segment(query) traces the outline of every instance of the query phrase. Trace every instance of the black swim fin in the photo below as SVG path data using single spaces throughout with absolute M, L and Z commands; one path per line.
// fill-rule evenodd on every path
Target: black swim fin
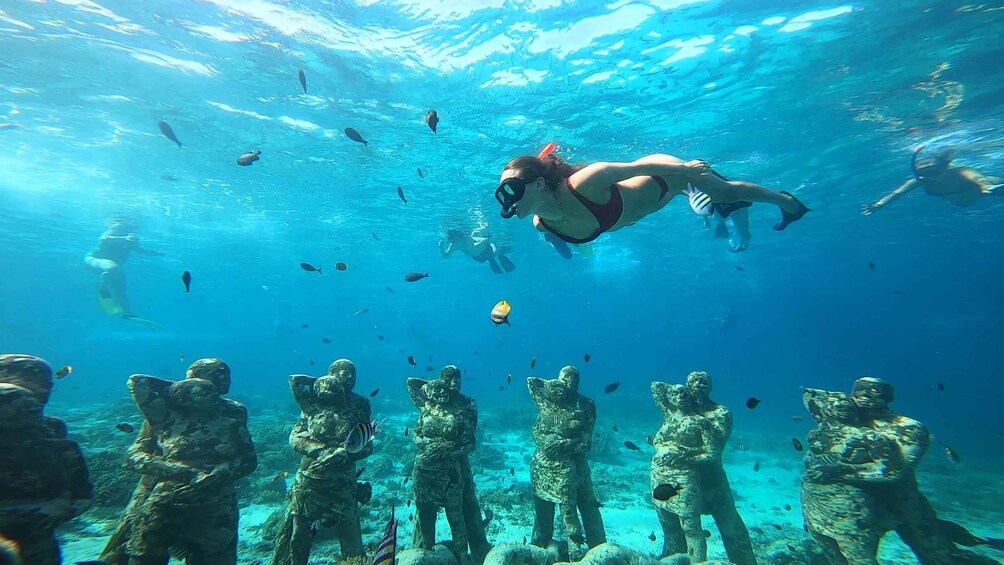
M 729 215 L 738 210 L 751 207 L 754 203 L 746 201 L 736 201 L 738 202 L 719 203 L 713 204 L 713 208 L 724 218 L 728 218 Z
M 506 273 L 510 273 L 516 269 L 516 265 L 506 256 L 501 254 L 496 257 L 499 262 Z
M 782 231 L 790 224 L 800 219 L 811 210 L 793 195 L 790 192 L 782 191 L 779 193 L 791 197 L 799 207 L 798 211 L 791 213 L 787 212 L 782 207 L 782 219 L 779 223 L 775 225 L 773 229 L 777 231 Z
M 503 274 L 503 270 L 497 263 L 494 258 L 487 260 L 494 274 Z

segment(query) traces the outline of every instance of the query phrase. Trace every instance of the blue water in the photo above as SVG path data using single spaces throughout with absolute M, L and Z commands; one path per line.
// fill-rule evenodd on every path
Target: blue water
M 35 354 L 76 371 L 57 391 L 50 409 L 119 399 L 132 372 L 177 377 L 198 356 L 222 356 L 234 369 L 234 396 L 250 403 L 289 403 L 286 374 L 319 373 L 336 357 L 351 357 L 359 367 L 360 387 L 403 396 L 403 377 L 452 362 L 467 370 L 466 391 L 488 407 L 511 399 L 497 389 L 508 372 L 521 381 L 536 355 L 538 375 L 552 376 L 566 363 L 582 368 L 585 394 L 595 396 L 612 380 L 644 404 L 650 380 L 680 381 L 690 370 L 705 369 L 716 378 L 714 396 L 737 411 L 737 426 L 784 432 L 801 409 L 799 386 L 846 390 L 862 374 L 884 377 L 896 386 L 896 410 L 920 420 L 963 455 L 963 464 L 1000 474 L 1002 418 L 1004 200 L 960 208 L 917 192 L 866 218 L 858 211 L 909 179 L 909 156 L 918 145 L 954 146 L 962 163 L 1004 176 L 1004 72 L 1000 42 L 1004 10 L 955 2 L 687 1 L 590 2 L 481 0 L 112 2 L 108 0 L 6 1 L 0 7 L 0 326 L 0 350 Z M 500 220 L 492 192 L 505 161 L 538 150 L 552 140 L 570 162 L 629 161 L 656 151 L 706 160 L 725 175 L 796 193 L 814 212 L 781 234 L 772 230 L 778 209 L 760 204 L 752 209 L 753 241 L 746 253 L 730 254 L 680 199 L 628 229 L 604 237 L 569 262 L 554 253 L 527 221 Z M 81 260 L 116 214 L 136 218 L 143 245 L 165 252 L 164 258 L 132 257 L 125 268 L 136 313 L 163 326 L 156 332 L 103 314 L 94 295 L 98 277 Z M 435 245 L 447 228 L 470 229 L 483 220 L 519 268 L 502 277 L 458 254 L 444 261 Z M 494 327 L 488 313 L 500 298 L 513 304 L 512 327 Z M 160 119 L 169 122 L 184 146 L 179 149 L 156 129 Z M 252 167 L 237 167 L 236 156 L 258 148 L 263 155 Z M 433 107 L 442 119 L 437 136 L 422 121 Z M 765 400 L 754 414 L 741 407 L 748 395 Z M 353 144 L 341 131 L 357 129 L 370 145 Z M 636 405 L 612 400 L 600 407 L 614 413 Z M 429 272 L 428 280 L 405 283 L 409 271 Z M 300 270 L 303 261 L 324 267 L 323 276 Z M 194 278 L 188 295 L 178 277 L 187 269 Z M 302 67 L 309 85 L 304 96 L 295 75 Z

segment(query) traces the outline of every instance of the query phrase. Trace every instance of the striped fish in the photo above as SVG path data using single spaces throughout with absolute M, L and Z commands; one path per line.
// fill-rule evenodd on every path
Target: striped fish
M 694 187 L 688 183 L 687 187 L 682 193 L 688 196 L 689 203 L 693 211 L 700 216 L 705 217 L 711 216 L 714 212 L 713 205 L 710 196 Z
M 397 523 L 395 519 L 395 511 L 393 503 L 392 506 L 392 511 L 390 519 L 386 527 L 385 532 L 379 544 L 371 565 L 394 565 L 396 551 Z
M 378 422 L 374 420 L 357 424 L 350 432 L 346 438 L 344 445 L 346 449 L 349 453 L 354 454 L 361 452 L 367 444 L 371 442 L 381 431 L 380 426 L 387 418 Z

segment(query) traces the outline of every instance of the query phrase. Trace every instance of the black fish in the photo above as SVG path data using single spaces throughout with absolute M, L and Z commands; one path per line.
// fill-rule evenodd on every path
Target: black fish
M 704 529 L 703 532 L 705 538 L 710 538 L 712 535 L 713 534 L 709 531 L 711 530 Z
M 777 530 L 782 530 L 783 528 L 781 525 L 777 524 L 775 524 L 771 525 Z
M 589 362 L 591 358 L 590 354 L 586 353 L 585 355 L 584 353 L 584 360 L 587 364 Z
M 429 273 L 420 273 L 412 272 L 405 275 L 404 280 L 407 282 L 415 282 L 420 280 L 429 276 Z
M 515 471 L 514 467 L 511 467 L 510 470 L 510 475 L 514 477 L 515 475 Z
M 945 385 L 941 382 L 937 382 L 937 387 L 936 385 L 937 390 L 942 392 L 945 391 Z
M 751 410 L 757 408 L 761 401 L 754 397 L 749 397 L 746 402 L 746 407 Z
M 376 397 L 380 390 L 380 388 L 378 388 L 374 390 L 368 395 L 371 397 Z
M 947 459 L 951 462 L 956 464 L 960 462 L 960 457 L 958 453 L 953 449 L 946 444 L 942 443 L 945 453 Z
M 736 270 L 740 272 L 744 272 L 746 270 L 741 266 L 736 266 Z
M 181 279 L 184 285 L 186 294 L 190 292 L 190 286 L 192 278 L 189 271 L 184 271 L 181 277 Z
M 388 291 L 387 292 L 393 293 L 394 291 L 391 287 L 387 286 L 384 288 Z
M 616 423 L 612 424 L 612 431 L 614 432 L 618 432 L 618 428 L 616 424 L 614 424 Z
M 668 500 L 677 495 L 682 489 L 677 486 L 666 484 L 659 484 L 653 491 L 653 497 L 655 500 L 664 501 Z
M 54 375 L 55 379 L 62 379 L 68 376 L 73 372 L 73 368 L 70 364 L 59 369 Z
M 362 138 L 362 137 L 357 131 L 352 128 L 345 128 L 344 132 L 348 138 L 356 142 L 358 142 L 368 146 L 368 142 Z
M 401 186 L 397 186 L 397 193 L 400 199 L 401 199 L 407 206 L 408 202 L 404 194 L 403 188 Z
M 657 537 L 655 533 L 653 532 L 651 533 L 650 534 L 649 539 L 652 541 L 656 541 L 657 539 Z
M 241 166 L 249 166 L 260 159 L 261 150 L 257 150 L 255 151 L 246 153 L 241 155 L 237 160 L 237 164 Z
M 321 268 L 315 267 L 308 263 L 300 263 L 300 267 L 304 270 L 310 272 L 317 272 L 318 274 L 322 274 Z
M 411 366 L 416 367 L 417 365 L 416 361 L 413 356 L 408 356 L 407 360 L 408 362 Z
M 533 356 L 530 363 L 530 367 L 531 369 L 535 368 L 536 362 L 536 358 L 534 357 Z
M 134 432 L 134 427 L 130 424 L 122 422 L 116 425 L 115 428 L 121 432 L 129 434 Z
M 307 92 L 307 86 L 305 74 L 302 69 L 298 71 L 298 78 L 305 95 Z
M 501 385 L 498 388 L 498 389 L 500 392 L 504 391 L 504 387 L 505 386 Z
M 494 512 L 489 508 L 485 508 L 484 513 L 483 523 L 483 527 L 487 528 L 494 516 Z
M 406 426 L 404 432 L 404 437 L 408 437 L 409 433 L 409 427 Z
M 178 139 L 172 129 L 170 125 L 165 121 L 159 121 L 158 126 L 163 135 L 173 142 L 177 143 L 178 147 L 182 147 L 182 143 Z
M 424 179 L 424 175 L 421 169 L 422 168 L 417 168 L 417 173 L 419 177 Z
M 786 504 L 784 507 L 785 510 L 787 511 L 791 511 L 792 509 L 792 508 L 790 504 Z
M 871 270 L 875 270 L 875 263 L 873 262 L 869 262 L 869 269 Z
M 627 449 L 635 451 L 639 451 L 640 449 L 637 445 L 630 441 L 626 441 L 625 440 L 624 445 Z
M 605 393 L 611 393 L 617 390 L 620 384 L 619 382 L 615 382 L 610 384 L 605 387 Z
M 300 327 L 303 329 L 305 329 L 309 328 L 309 324 L 307 323 L 302 323 Z
M 432 372 L 435 370 L 434 367 L 430 366 L 427 366 L 425 369 L 426 372 Z
M 313 366 L 316 364 L 315 360 L 311 359 L 308 360 L 310 365 Z
M 795 450 L 800 452 L 804 449 L 803 445 L 800 441 L 800 440 L 796 438 L 792 438 L 791 442 L 793 447 Z
M 366 468 L 365 467 L 361 467 L 356 473 L 356 475 L 355 475 L 357 479 L 362 475 Z
M 335 269 L 339 271 L 345 271 L 348 269 L 348 265 L 343 262 L 339 262 L 335 264 Z
M 385 339 L 383 335 L 379 335 L 377 336 L 380 341 L 384 341 Z
M 753 470 L 754 472 L 758 472 L 760 468 L 760 463 L 761 462 L 757 461 L 754 463 Z
M 322 338 L 322 342 L 326 344 L 330 344 L 331 342 L 330 338 L 324 337 Z
M 439 121 L 438 113 L 434 110 L 430 110 L 428 114 L 425 119 L 426 122 L 434 134 L 438 134 L 437 128 Z
M 577 545 L 582 545 L 585 543 L 585 539 L 582 534 L 577 532 L 578 533 L 573 534 L 569 536 L 569 540 L 573 542 Z
M 646 437 L 646 443 L 651 446 L 654 446 L 654 437 L 650 435 L 649 435 L 647 436 Z

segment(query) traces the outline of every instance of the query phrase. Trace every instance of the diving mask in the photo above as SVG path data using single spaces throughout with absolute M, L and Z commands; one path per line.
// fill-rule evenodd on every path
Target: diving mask
M 502 207 L 501 213 L 501 217 L 507 219 L 513 217 L 516 213 L 516 204 L 524 197 L 526 190 L 526 185 L 531 181 L 516 177 L 504 179 L 495 192 L 496 199 Z

